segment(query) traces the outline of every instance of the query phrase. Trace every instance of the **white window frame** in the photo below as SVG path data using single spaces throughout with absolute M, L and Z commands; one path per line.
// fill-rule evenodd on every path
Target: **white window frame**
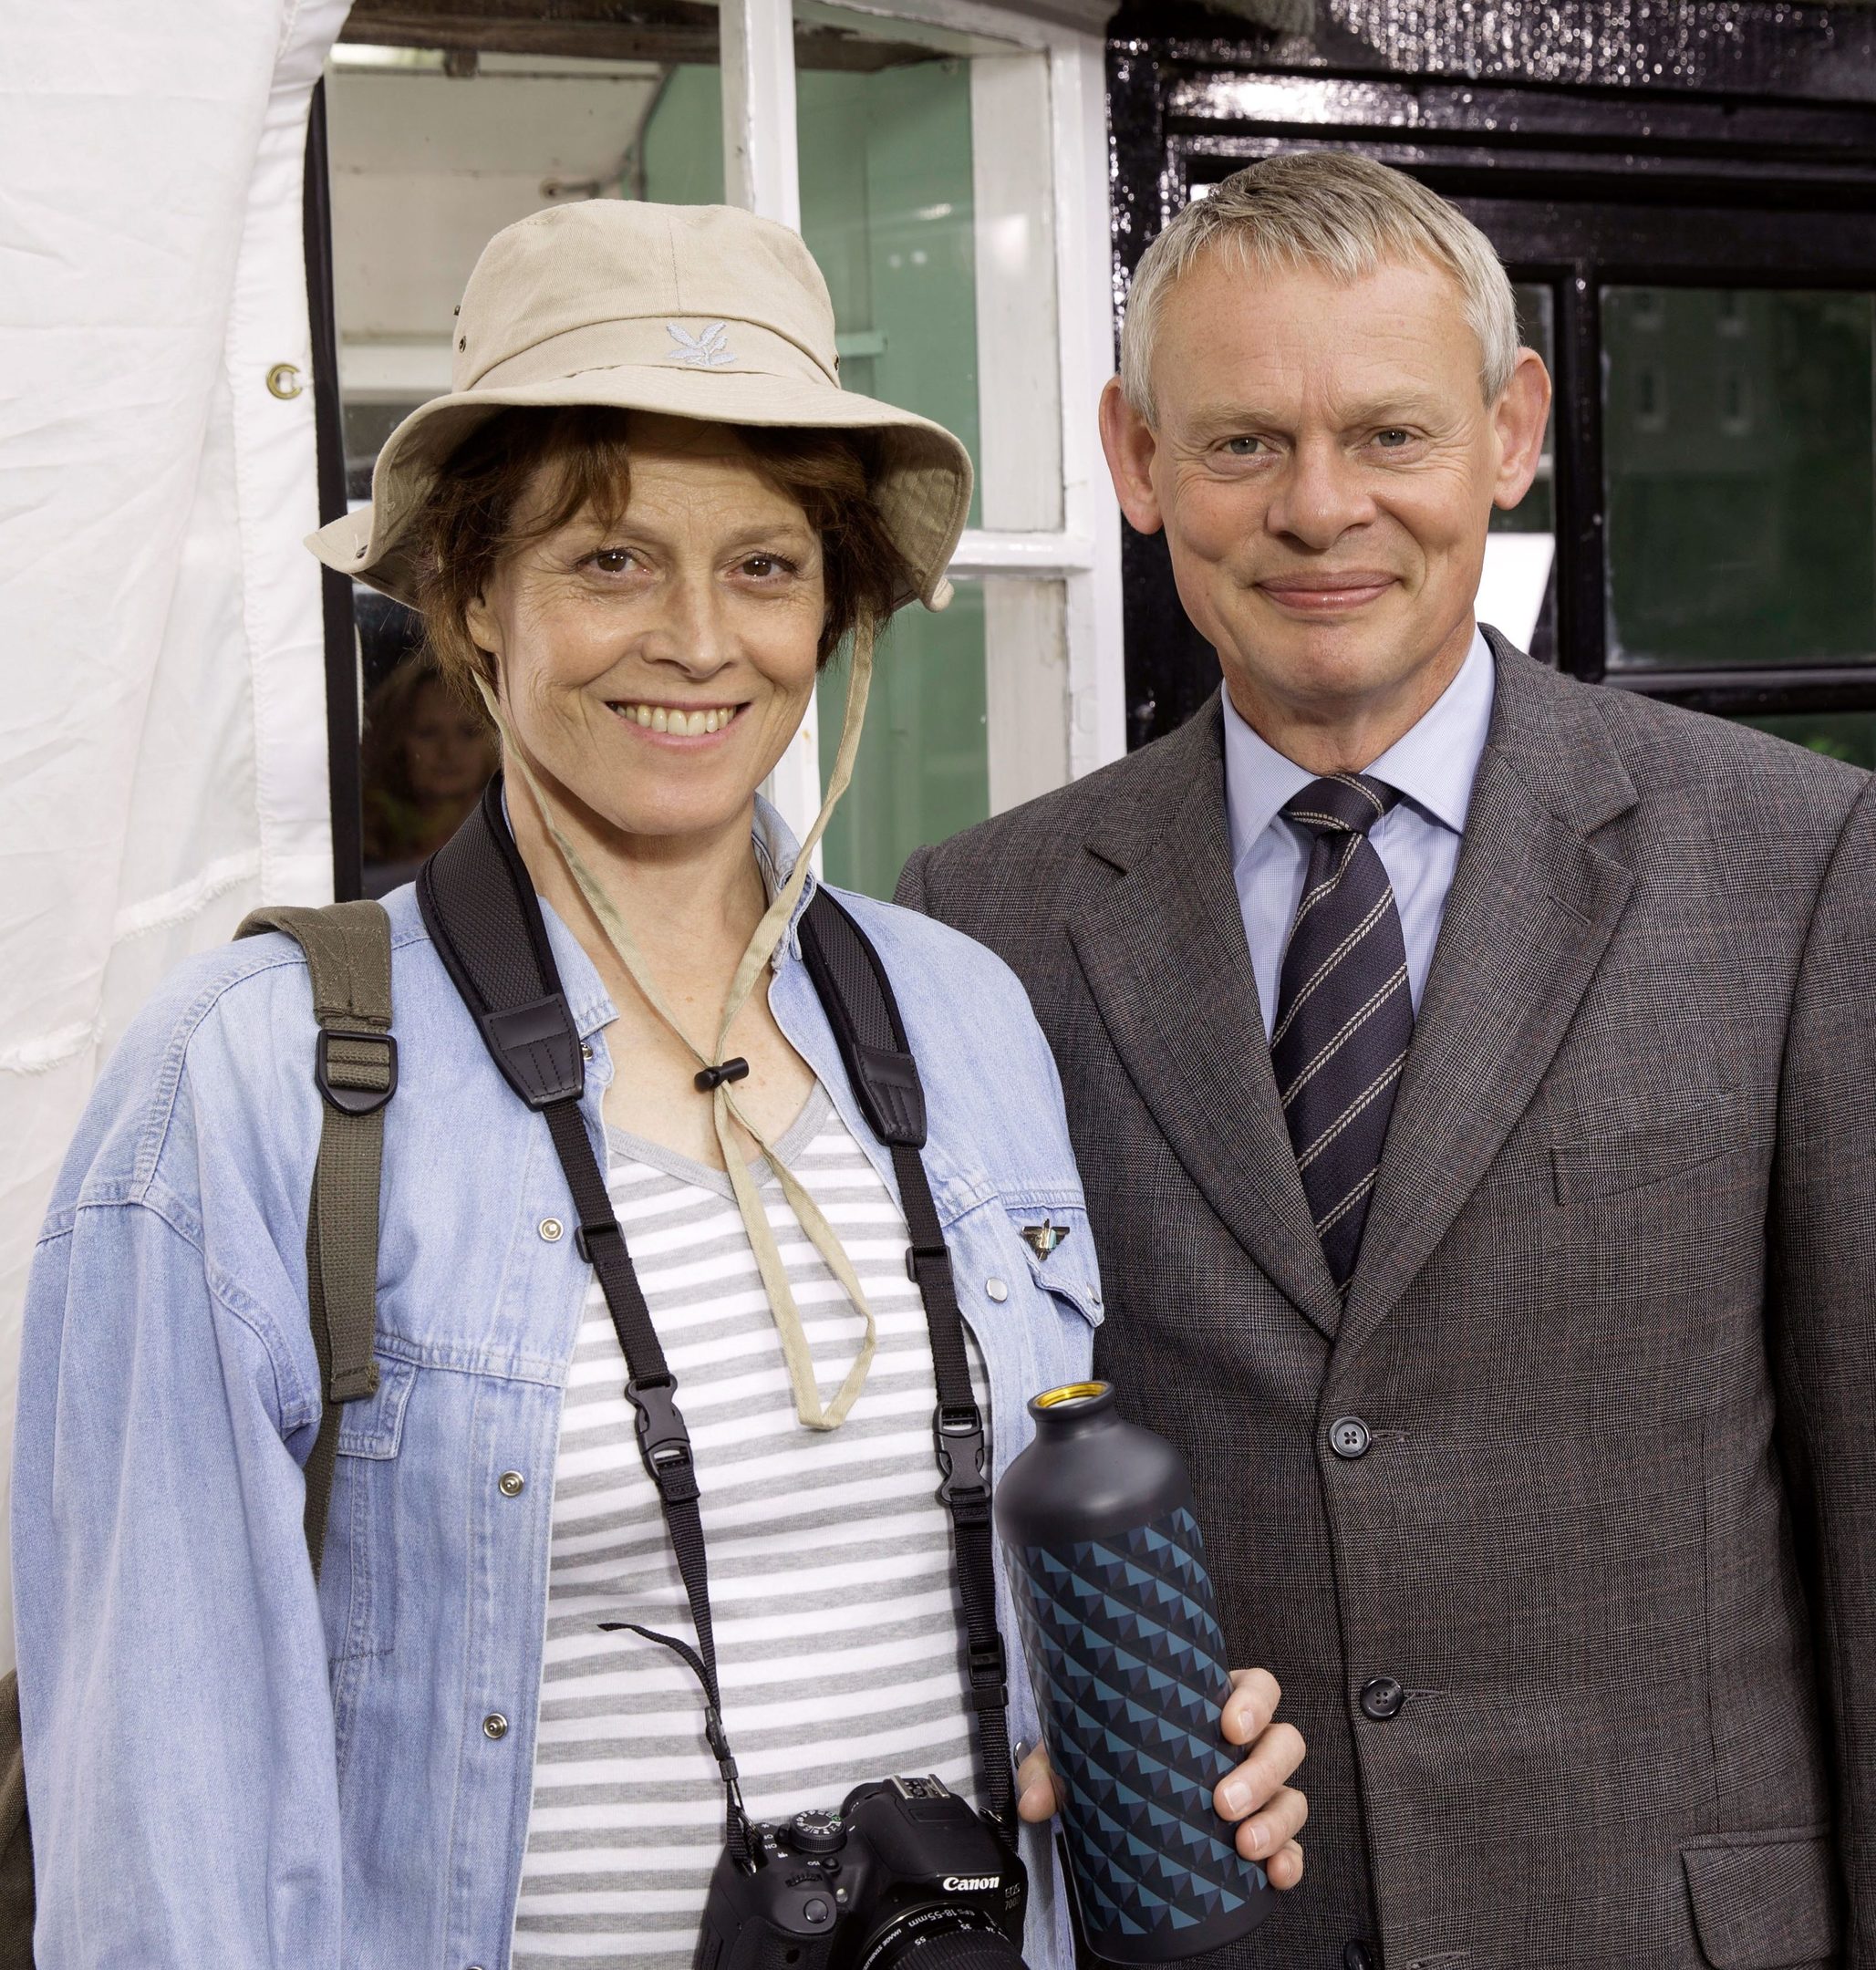
M 1099 444 L 1095 406 L 1114 364 L 1104 47 L 1100 36 L 1032 18 L 979 0 L 842 0 L 849 11 L 989 37 L 1046 57 L 1050 107 L 1051 187 L 1058 352 L 1062 526 L 1050 532 L 967 531 L 948 571 L 954 580 L 1014 576 L 1062 582 L 1065 596 L 1067 772 L 1071 780 L 1122 756 L 1126 747 L 1118 507 Z M 800 229 L 793 0 L 720 0 L 726 199 Z M 812 706 L 800 733 L 771 778 L 770 793 L 793 832 L 803 834 L 822 803 L 817 721 Z

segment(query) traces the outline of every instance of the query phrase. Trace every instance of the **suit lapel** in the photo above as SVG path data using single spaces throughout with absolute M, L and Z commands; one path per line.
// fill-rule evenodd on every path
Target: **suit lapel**
M 1587 839 L 1592 830 L 1634 805 L 1634 790 L 1586 695 L 1492 637 L 1498 677 L 1492 727 L 1476 780 L 1464 842 L 1395 1107 L 1342 1326 L 1339 1353 L 1353 1353 L 1373 1335 L 1446 1234 L 1533 1096 L 1601 959 L 1632 886 L 1630 871 Z
M 1157 806 L 1114 822 L 1088 846 L 1125 873 L 1102 900 L 1069 923 L 1077 954 L 1110 1038 L 1164 1136 L 1218 1215 L 1260 1268 L 1327 1337 L 1335 1336 L 1342 1305 L 1318 1240 L 1275 1087 L 1230 861 L 1219 707 L 1217 699 L 1164 744 L 1165 770 L 1153 782 Z

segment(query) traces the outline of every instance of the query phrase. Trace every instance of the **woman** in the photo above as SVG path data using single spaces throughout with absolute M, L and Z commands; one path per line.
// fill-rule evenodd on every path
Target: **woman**
M 344 1410 L 323 1569 L 316 1586 L 300 1538 L 302 1468 L 320 1417 L 302 1252 L 318 1117 L 305 966 L 284 938 L 255 939 L 185 966 L 156 998 L 103 1077 L 59 1186 L 32 1286 L 19 1415 L 16 1525 L 22 1697 L 47 1964 L 687 1965 L 722 1835 L 722 1796 L 692 1672 L 651 1635 L 689 1633 L 686 1588 L 637 1450 L 606 1297 L 567 1229 L 569 1194 L 543 1126 L 498 1075 L 406 888 L 390 896 L 400 1084 L 386 1113 L 376 1393 Z M 728 1737 L 756 1817 L 837 1806 L 853 1783 L 924 1771 L 976 1789 L 946 1513 L 933 1497 L 933 1370 L 891 1158 L 865 1122 L 797 946 L 810 867 L 756 792 L 801 723 L 820 665 L 850 639 L 855 679 L 829 804 L 850 771 L 875 627 L 908 598 L 937 606 L 969 499 L 969 461 L 947 432 L 839 389 L 826 289 L 793 233 L 732 211 L 596 202 L 542 213 L 496 236 L 459 311 L 456 389 L 407 420 L 379 457 L 371 510 L 316 536 L 321 557 L 420 606 L 444 675 L 482 696 L 502 731 L 507 811 L 587 1060 L 584 1113 L 696 1447 Z M 1023 1439 L 1027 1395 L 1084 1373 L 1100 1294 L 1051 1059 L 1014 978 L 980 949 L 922 918 L 848 897 L 887 969 L 928 1094 L 925 1155 L 1000 1472 Z M 1261 1672 L 1244 1672 L 1228 1710 L 1239 1841 L 1285 1886 L 1301 1876 L 1300 1746 Z M 1030 1963 L 1063 1966 L 1069 1945 L 1047 1840 L 1031 1838 Z M 1053 1786 L 1039 1752 L 1021 1773 L 1024 1820 L 1048 1818 Z M 1012 1734 L 1039 1734 L 1021 1671 L 1011 1682 Z M 700 1095 L 699 1067 L 747 1070 Z
M 460 826 L 499 762 L 492 731 L 481 710 L 449 689 L 432 660 L 420 653 L 403 661 L 373 690 L 367 702 L 362 751 L 362 845 L 368 894 L 378 897 L 414 876 L 420 866 Z

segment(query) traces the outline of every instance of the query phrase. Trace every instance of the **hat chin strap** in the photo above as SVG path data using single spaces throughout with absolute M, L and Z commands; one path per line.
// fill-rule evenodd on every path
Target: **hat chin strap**
M 619 961 L 650 1008 L 706 1072 L 698 1084 L 710 1093 L 716 1137 L 777 1326 L 800 1423 L 814 1430 L 833 1430 L 845 1420 L 865 1381 L 877 1346 L 876 1321 L 854 1268 L 824 1216 L 767 1137 L 740 1108 L 728 1083 L 714 1077 L 732 1028 L 791 922 L 808 878 L 813 853 L 850 782 L 860 740 L 873 666 L 874 629 L 865 623 L 855 634 L 843 729 L 823 804 L 785 879 L 757 926 L 732 977 L 713 1052 L 708 1055 L 692 1042 L 658 990 L 631 930 L 563 828 L 553 805 L 515 737 L 492 690 L 478 676 L 476 686 L 503 741 L 505 761 L 514 765 L 535 804 L 555 849 L 598 922 Z M 734 1132 L 739 1125 L 762 1151 L 803 1231 L 828 1266 L 865 1324 L 861 1347 L 833 1400 L 824 1405 L 802 1322 L 767 1215 Z

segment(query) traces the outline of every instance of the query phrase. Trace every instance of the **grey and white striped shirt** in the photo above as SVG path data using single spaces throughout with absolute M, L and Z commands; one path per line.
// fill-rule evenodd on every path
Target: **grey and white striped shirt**
M 976 1793 L 948 1519 L 935 1497 L 933 1372 L 921 1303 L 904 1270 L 907 1233 L 898 1205 L 819 1087 L 777 1147 L 823 1211 L 850 1257 L 877 1321 L 877 1352 L 865 1385 L 843 1427 L 826 1435 L 798 1425 L 776 1331 L 727 1177 L 642 1139 L 612 1133 L 608 1188 L 671 1367 L 697 1457 L 726 1724 L 751 1813 L 769 1820 L 808 1807 L 836 1807 L 854 1784 L 902 1772 L 935 1772 L 963 1795 Z M 700 1695 L 692 1674 L 669 1652 L 630 1633 L 600 1633 L 600 1621 L 626 1621 L 695 1639 L 655 1492 L 640 1467 L 617 1340 L 596 1281 L 590 1290 L 567 1385 L 555 1478 L 549 1602 L 533 1801 L 512 1956 L 517 1970 L 689 1970 L 710 1874 L 721 1847 L 723 1791 L 702 1735 Z M 755 1170 L 825 1393 L 838 1385 L 857 1348 L 862 1325 L 763 1166 Z

